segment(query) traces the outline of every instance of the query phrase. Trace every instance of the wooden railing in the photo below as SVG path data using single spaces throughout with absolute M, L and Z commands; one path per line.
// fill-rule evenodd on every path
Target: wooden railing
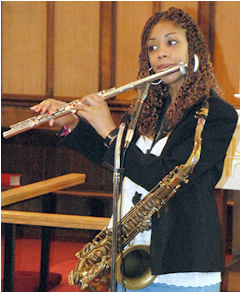
M 81 184 L 85 182 L 86 175 L 84 174 L 72 173 L 73 174 L 69 174 L 54 178 L 39 182 L 24 186 L 12 189 L 2 192 L 1 199 L 1 207 L 11 204 L 25 200 L 35 197 L 40 196 L 53 191 L 56 191 L 79 184 Z
M 43 201 L 43 213 L 8 210 L 1 210 L 1 222 L 6 223 L 5 234 L 4 272 L 4 292 L 14 292 L 14 269 L 15 247 L 15 238 L 16 224 L 33 225 L 42 226 L 42 245 L 41 260 L 40 283 L 39 292 L 43 292 L 47 291 L 47 284 L 49 268 L 50 240 L 50 232 L 49 227 L 75 228 L 82 229 L 101 230 L 108 225 L 110 218 L 85 216 L 65 215 L 51 213 L 51 207 L 48 201 Z M 84 183 L 86 175 L 84 174 L 71 173 L 69 174 L 28 185 L 8 190 L 2 192 L 1 199 L 2 207 L 50 193 L 56 193 L 60 190 Z

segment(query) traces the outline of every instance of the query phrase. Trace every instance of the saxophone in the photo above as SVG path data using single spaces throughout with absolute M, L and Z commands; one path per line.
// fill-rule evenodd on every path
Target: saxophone
M 195 131 L 193 151 L 185 164 L 177 166 L 154 187 L 147 195 L 147 196 L 134 206 L 121 220 L 117 225 L 117 251 L 119 255 L 116 261 L 117 276 L 117 281 L 122 283 L 122 265 L 121 248 L 128 246 L 137 234 L 151 228 L 151 218 L 153 214 L 161 209 L 174 195 L 181 186 L 181 183 L 188 183 L 188 177 L 193 171 L 200 158 L 202 140 L 201 136 L 208 114 L 208 102 L 204 101 L 200 110 L 195 116 L 198 120 Z M 110 286 L 111 276 L 111 262 L 112 240 L 112 229 L 106 227 L 89 243 L 84 246 L 76 255 L 79 259 L 75 270 L 71 271 L 68 279 L 70 285 L 76 286 L 82 291 L 103 292 L 108 290 Z M 124 284 L 126 288 L 134 290 L 143 288 L 152 283 L 156 276 L 151 275 L 151 271 L 149 259 L 149 247 L 144 245 L 133 245 L 124 250 L 123 254 L 124 262 Z

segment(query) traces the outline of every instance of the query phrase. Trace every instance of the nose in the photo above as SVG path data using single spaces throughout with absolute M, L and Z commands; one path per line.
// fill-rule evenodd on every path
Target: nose
M 166 46 L 163 45 L 159 47 L 157 54 L 158 58 L 161 58 L 169 56 L 168 55 L 168 51 Z

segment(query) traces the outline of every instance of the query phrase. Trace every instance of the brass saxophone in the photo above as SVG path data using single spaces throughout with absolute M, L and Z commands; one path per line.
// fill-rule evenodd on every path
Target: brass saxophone
M 201 136 L 208 114 L 208 102 L 204 101 L 201 110 L 195 114 L 198 119 L 195 131 L 193 151 L 185 164 L 177 166 L 154 187 L 148 194 L 148 195 L 137 204 L 125 215 L 117 225 L 117 250 L 120 254 L 120 246 L 123 248 L 130 244 L 137 234 L 151 228 L 151 218 L 153 214 L 161 209 L 174 195 L 180 187 L 182 182 L 188 183 L 188 177 L 193 171 L 200 158 L 202 140 Z M 111 261 L 112 239 L 112 229 L 108 228 L 104 228 L 92 241 L 84 246 L 76 255 L 79 259 L 75 270 L 71 271 L 69 275 L 69 284 L 76 286 L 81 290 L 99 292 L 107 291 L 110 287 L 111 275 Z M 123 253 L 125 269 L 124 276 L 124 283 L 126 288 L 134 290 L 144 288 L 153 282 L 155 276 L 151 275 L 151 270 L 149 260 L 149 247 L 144 245 L 134 245 L 127 248 Z M 121 256 L 119 255 L 116 262 L 117 274 L 117 281 L 122 283 L 121 262 Z M 135 272 L 138 269 L 143 267 L 143 264 L 139 264 L 138 260 L 142 257 L 144 258 L 144 270 Z M 131 266 L 136 261 L 135 267 L 127 267 L 129 262 Z

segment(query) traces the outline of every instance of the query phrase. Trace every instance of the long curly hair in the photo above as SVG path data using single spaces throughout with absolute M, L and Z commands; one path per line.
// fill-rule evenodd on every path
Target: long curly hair
M 188 49 L 189 59 L 188 68 L 184 78 L 183 86 L 180 88 L 179 93 L 174 103 L 171 104 L 168 109 L 166 115 L 169 129 L 176 125 L 183 115 L 185 110 L 200 100 L 204 96 L 209 96 L 210 87 L 220 94 L 221 92 L 213 72 L 213 68 L 211 63 L 208 49 L 205 43 L 204 38 L 197 23 L 195 21 L 188 13 L 180 9 L 171 6 L 167 11 L 157 13 L 148 20 L 143 30 L 142 34 L 141 51 L 139 57 L 139 66 L 138 79 L 140 79 L 150 75 L 149 70 L 151 66 L 149 62 L 147 44 L 149 37 L 154 26 L 161 21 L 172 21 L 176 25 L 185 29 L 188 43 Z M 154 134 L 155 126 L 165 100 L 170 94 L 168 84 L 160 83 L 159 85 L 151 86 L 148 97 L 145 102 L 138 122 L 138 126 L 140 134 L 153 136 Z M 199 59 L 199 67 L 196 73 L 194 70 L 194 54 L 198 55 Z

